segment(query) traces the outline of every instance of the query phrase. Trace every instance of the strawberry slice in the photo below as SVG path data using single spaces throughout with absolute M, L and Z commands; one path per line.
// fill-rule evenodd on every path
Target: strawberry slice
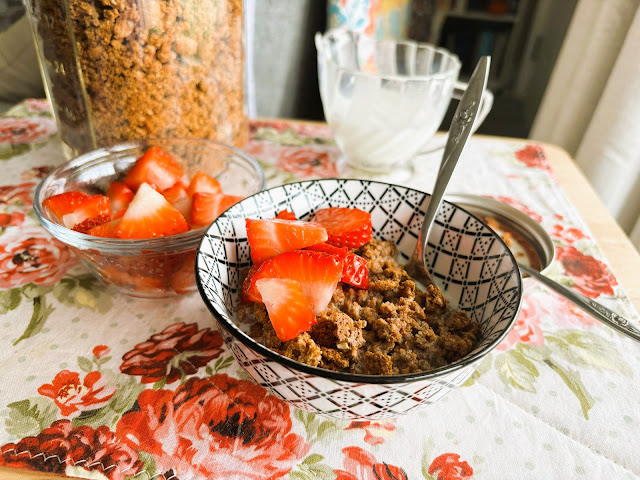
M 85 193 L 77 191 L 70 191 L 48 197 L 41 203 L 45 207 L 59 219 L 62 219 L 63 216 L 71 213 L 81 205 L 89 196 Z
M 109 197 L 111 204 L 111 208 L 113 212 L 118 212 L 127 207 L 134 197 L 134 192 L 122 182 L 114 181 L 109 186 L 106 193 L 107 197 Z
M 299 249 L 324 242 L 328 239 L 326 229 L 318 223 L 294 220 L 270 219 L 246 219 L 246 227 L 252 262 L 257 264 L 282 253 Z
M 244 301 L 262 302 L 262 298 L 260 292 L 256 286 L 256 282 L 263 278 L 284 278 L 298 281 L 314 313 L 318 314 L 326 308 L 342 275 L 343 262 L 336 256 L 321 252 L 306 250 L 298 250 L 284 253 L 264 262 L 248 275 L 243 284 L 242 295 Z
M 369 289 L 369 273 L 366 259 L 351 252 L 347 248 L 336 247 L 325 243 L 307 247 L 307 250 L 319 251 L 335 255 L 343 260 L 343 268 L 341 281 L 350 285 L 363 289 Z
M 190 219 L 191 211 L 191 200 L 187 194 L 186 188 L 182 182 L 179 182 L 171 187 L 161 192 L 165 199 L 175 207 L 182 214 L 185 219 Z
M 191 212 L 191 223 L 197 228 L 210 224 L 222 213 L 236 203 L 245 197 L 219 194 L 194 192 L 193 196 Z
M 281 210 L 276 216 L 276 218 L 280 219 L 291 220 L 297 220 L 294 213 L 288 210 Z
M 88 229 L 87 234 L 94 236 L 108 238 L 117 238 L 117 227 L 120 220 L 116 219 L 111 221 L 94 226 Z
M 68 213 L 62 217 L 62 223 L 68 228 L 73 228 L 87 219 L 94 218 L 101 216 L 105 216 L 110 217 L 111 214 L 110 201 L 108 197 L 103 195 L 93 195 L 82 200 L 79 206 L 70 213 Z
M 73 227 L 73 230 L 82 233 L 88 233 L 89 230 L 94 227 L 99 226 L 110 221 L 112 219 L 106 215 L 100 215 L 93 218 L 88 218 Z
M 222 189 L 218 180 L 201 171 L 197 171 L 194 175 L 187 189 L 187 193 L 190 198 L 192 197 L 194 193 L 214 193 L 222 194 Z
M 315 214 L 314 221 L 320 223 L 326 228 L 329 238 L 326 243 L 339 247 L 345 247 L 350 249 L 359 248 L 368 242 L 372 237 L 372 226 L 370 213 L 354 208 L 332 207 L 318 210 Z
M 281 278 L 262 278 L 256 284 L 265 304 L 270 320 L 278 338 L 284 342 L 294 338 L 299 334 L 307 331 L 317 322 L 316 317 L 305 296 L 300 283 L 294 280 Z
M 165 199 L 162 195 L 146 183 L 142 183 L 139 188 L 133 200 L 120 220 L 117 229 L 118 238 L 133 239 L 162 237 L 186 232 L 189 228 L 182 214 Z
M 139 158 L 123 180 L 124 184 L 134 191 L 138 189 L 142 183 L 147 183 L 155 189 L 161 191 L 170 187 L 182 179 L 184 175 L 184 171 L 172 156 L 158 147 L 151 147 Z

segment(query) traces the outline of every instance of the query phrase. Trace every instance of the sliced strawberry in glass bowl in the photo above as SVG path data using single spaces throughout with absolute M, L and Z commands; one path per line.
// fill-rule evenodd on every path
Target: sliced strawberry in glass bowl
M 209 211 L 201 207 L 199 225 L 191 221 L 192 197 L 194 192 L 219 188 L 225 196 L 240 200 L 264 188 L 264 176 L 258 163 L 245 153 L 235 148 L 206 139 L 151 139 L 123 143 L 86 153 L 58 167 L 42 180 L 35 193 L 34 210 L 42 225 L 56 238 L 69 246 L 98 278 L 122 293 L 142 298 L 163 298 L 195 291 L 194 255 L 205 229 L 231 202 L 221 202 Z M 193 192 L 190 196 L 187 189 L 191 184 Z

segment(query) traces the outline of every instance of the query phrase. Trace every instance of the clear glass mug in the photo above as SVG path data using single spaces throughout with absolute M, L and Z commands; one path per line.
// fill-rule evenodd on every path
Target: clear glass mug
M 48 97 L 51 101 L 61 137 L 69 157 L 131 139 L 169 137 L 207 138 L 243 148 L 248 135 L 243 92 L 244 69 L 242 0 L 88 0 L 25 0 L 38 52 Z
M 446 50 L 429 44 L 408 41 L 379 40 L 363 34 L 346 30 L 332 30 L 323 35 L 316 34 L 315 41 L 317 49 L 319 84 L 325 117 L 346 160 L 353 167 L 373 172 L 383 173 L 404 167 L 417 155 L 435 152 L 445 147 L 446 137 L 434 137 L 446 113 L 452 98 L 460 98 L 467 87 L 466 83 L 458 81 L 461 63 L 457 56 Z M 486 90 L 474 128 L 474 132 L 486 117 L 493 105 L 493 94 Z

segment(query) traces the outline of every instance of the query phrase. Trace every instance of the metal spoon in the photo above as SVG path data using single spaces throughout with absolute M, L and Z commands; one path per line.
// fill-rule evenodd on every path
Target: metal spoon
M 534 278 L 570 301 L 598 320 L 615 329 L 636 341 L 640 342 L 640 330 L 631 324 L 626 318 L 622 317 L 608 308 L 550 279 L 531 267 L 525 265 L 519 264 L 520 270 L 525 273 Z
M 490 57 L 484 56 L 479 61 L 474 70 L 468 83 L 468 87 L 459 102 L 452 120 L 447 141 L 429 204 L 423 220 L 422 228 L 413 254 L 406 266 L 408 273 L 425 285 L 433 283 L 424 263 L 424 256 L 430 231 L 437 212 L 441 204 L 447 186 L 456 165 L 471 133 L 473 124 L 479 110 L 483 93 L 486 88 L 490 64 Z

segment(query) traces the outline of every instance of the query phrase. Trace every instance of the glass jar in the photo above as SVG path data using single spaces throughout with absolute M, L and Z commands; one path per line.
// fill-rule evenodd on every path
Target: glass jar
M 159 137 L 207 138 L 243 148 L 248 134 L 243 93 L 243 41 L 242 0 L 25 0 L 37 46 L 48 96 L 52 103 L 61 137 L 71 156 L 127 140 Z

